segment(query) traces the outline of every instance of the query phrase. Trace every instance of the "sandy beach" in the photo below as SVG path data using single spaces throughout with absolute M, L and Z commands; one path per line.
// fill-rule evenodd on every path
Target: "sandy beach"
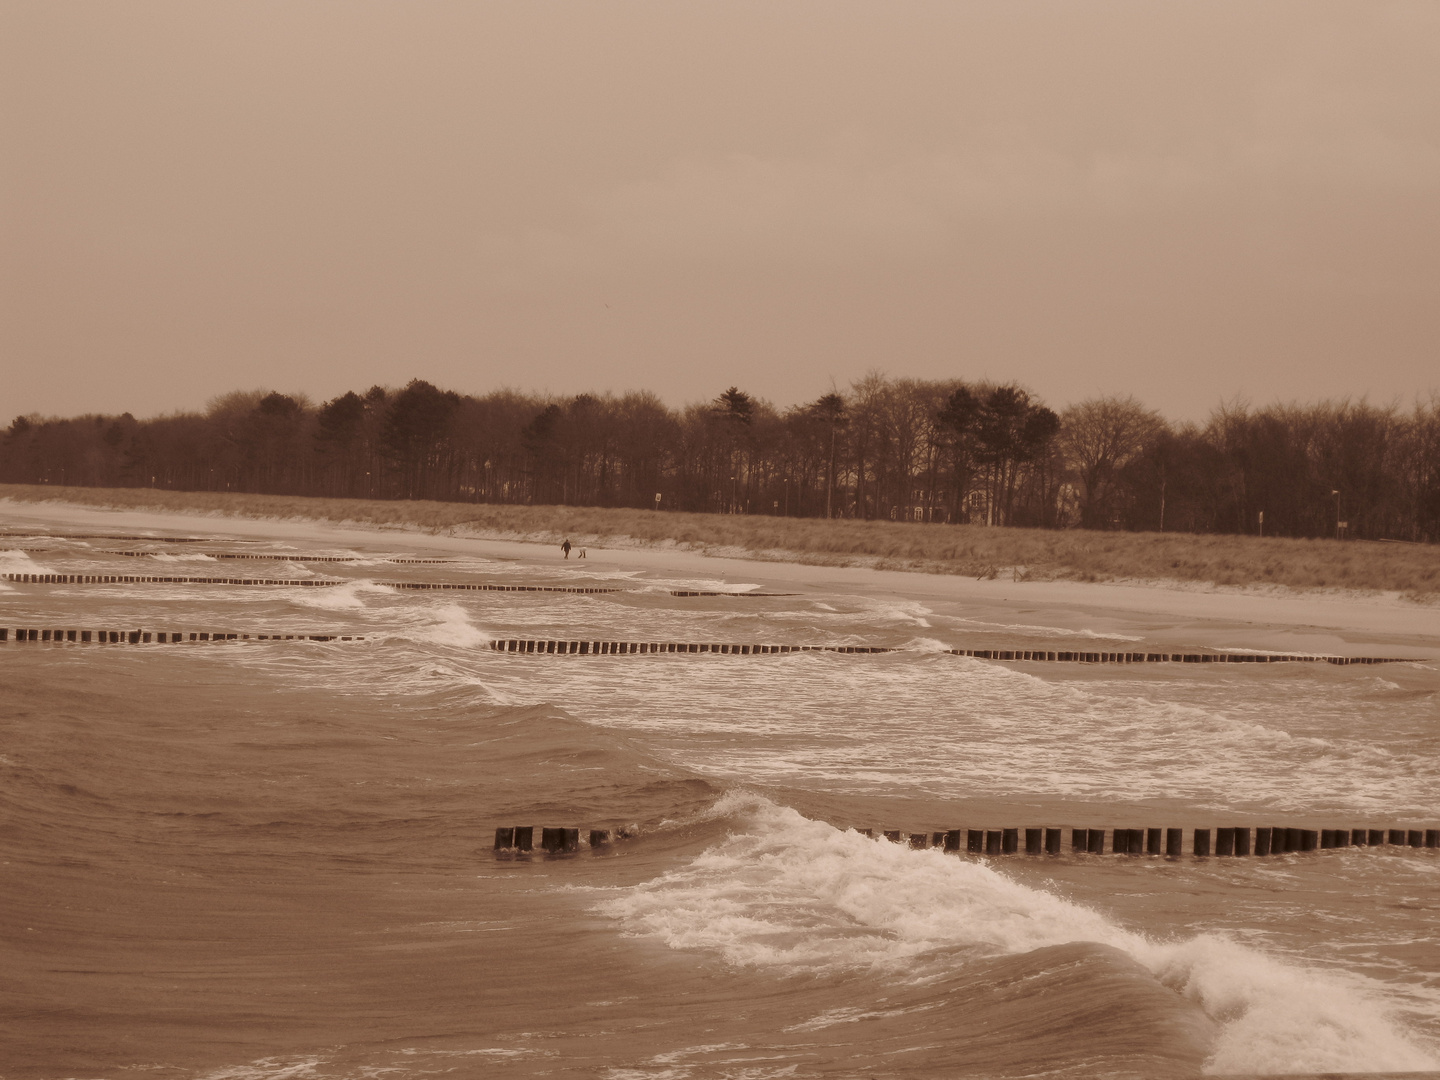
M 1352 594 L 1276 589 L 1265 591 L 1215 587 L 1037 581 L 1022 582 L 712 556 L 678 549 L 589 547 L 586 560 L 564 560 L 552 545 L 482 537 L 293 520 L 278 521 L 208 515 L 99 509 L 56 503 L 39 504 L 0 500 L 0 527 L 13 530 L 33 525 L 60 525 L 70 530 L 282 538 L 298 543 L 383 548 L 387 536 L 403 537 L 405 547 L 440 554 L 472 555 L 577 571 L 605 568 L 702 576 L 774 590 L 836 592 L 920 602 L 941 600 L 965 605 L 985 619 L 1008 618 L 1032 627 L 1126 635 L 1161 646 L 1292 652 L 1348 656 L 1379 655 L 1434 659 L 1440 656 L 1440 608 L 1381 594 Z

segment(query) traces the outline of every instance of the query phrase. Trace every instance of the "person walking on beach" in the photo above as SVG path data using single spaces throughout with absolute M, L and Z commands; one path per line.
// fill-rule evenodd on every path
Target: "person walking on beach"
M 561 545 L 561 549 L 564 554 L 564 558 L 568 560 L 569 555 L 572 546 L 570 541 L 567 537 Z

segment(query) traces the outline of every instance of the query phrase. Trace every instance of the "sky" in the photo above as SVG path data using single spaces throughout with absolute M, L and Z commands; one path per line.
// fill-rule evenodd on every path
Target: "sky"
M 1056 408 L 1100 394 L 1131 394 L 1175 420 L 1202 420 L 1216 404 L 1351 398 L 1406 405 L 1440 386 L 1440 3 L 955 1 L 425 2 L 4 0 L 0 19 L 0 414 L 173 413 L 238 388 L 302 392 L 314 400 L 419 377 L 470 394 L 507 388 L 562 394 L 650 389 L 672 405 L 712 398 L 731 384 L 785 408 L 877 371 L 896 377 L 1017 380 Z

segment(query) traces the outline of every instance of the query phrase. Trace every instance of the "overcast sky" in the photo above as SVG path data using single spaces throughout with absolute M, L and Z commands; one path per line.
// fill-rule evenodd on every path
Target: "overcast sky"
M 0 9 L 0 147 L 4 229 L 0 287 L 0 415 L 193 410 L 227 389 L 274 388 L 315 398 L 420 377 L 463 392 L 653 390 L 673 404 L 713 397 L 731 383 L 785 407 L 866 374 L 1019 380 L 1056 407 L 1096 394 L 1129 391 L 1173 418 L 1200 419 L 1221 399 L 1303 400 L 1350 395 L 1407 402 L 1440 386 L 1440 3 L 1355 3 L 887 2 L 453 2 L 5 2 Z

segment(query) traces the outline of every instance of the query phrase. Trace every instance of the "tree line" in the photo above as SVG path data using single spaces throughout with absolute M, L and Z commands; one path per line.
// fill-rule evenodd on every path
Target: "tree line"
M 476 396 L 440 389 L 425 381 L 342 394 L 321 404 L 276 392 L 232 392 L 213 400 L 205 411 L 137 420 L 133 416 L 17 417 L 0 439 L 0 478 L 13 483 L 160 488 L 362 498 L 582 505 L 732 513 L 1104 529 L 1206 532 L 1433 542 L 1440 538 L 1440 397 L 1405 408 L 1345 400 L 1302 405 L 1221 405 L 1202 423 L 1171 423 L 1130 396 L 1099 396 L 1056 412 L 1019 385 L 872 376 L 784 411 L 736 387 L 677 411 L 646 392 L 561 398 L 505 391 Z

